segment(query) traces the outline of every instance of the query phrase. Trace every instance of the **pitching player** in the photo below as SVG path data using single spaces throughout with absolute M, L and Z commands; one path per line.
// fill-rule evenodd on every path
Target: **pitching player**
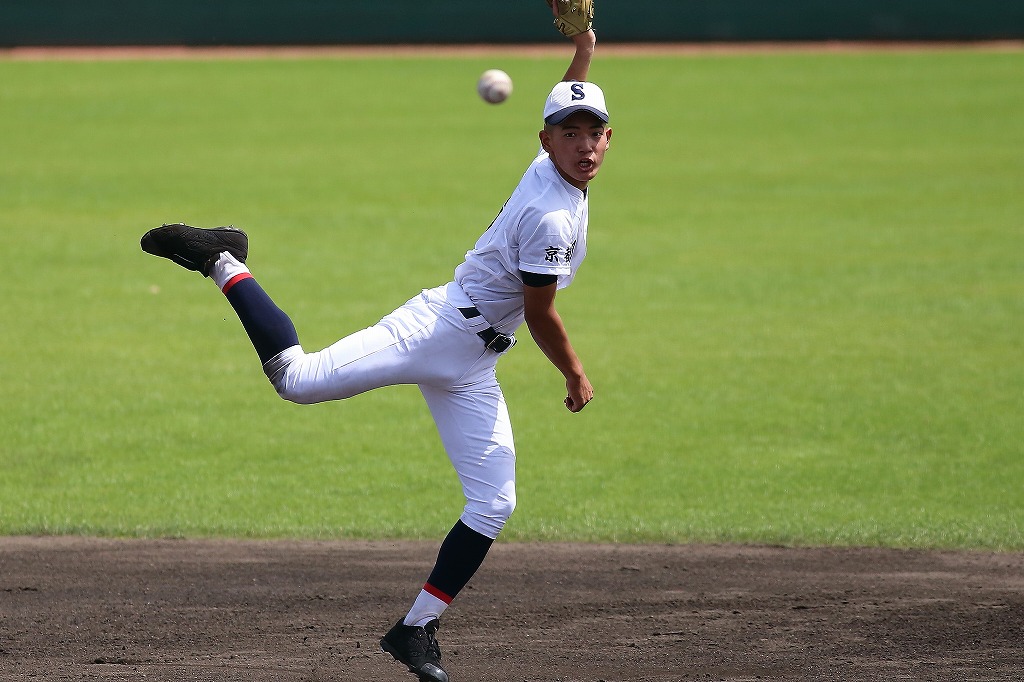
M 440 616 L 476 572 L 516 505 L 515 450 L 509 414 L 494 371 L 499 357 L 513 347 L 515 330 L 525 321 L 538 346 L 566 379 L 565 407 L 580 412 L 595 394 L 554 305 L 556 292 L 570 284 L 587 252 L 589 182 L 598 174 L 612 135 L 604 94 L 596 84 L 586 82 L 596 42 L 586 10 L 584 26 L 572 36 L 576 51 L 563 80 L 552 89 L 545 103 L 540 152 L 501 211 L 455 271 L 453 281 L 422 292 L 375 324 L 316 352 L 305 352 L 289 317 L 275 305 L 245 266 L 249 242 L 244 232 L 233 228 L 200 229 L 182 224 L 167 225 L 148 231 L 141 240 L 142 249 L 212 278 L 236 311 L 274 387 L 283 399 L 303 404 L 348 398 L 385 385 L 416 384 L 427 402 L 447 453 L 459 477 L 466 501 L 462 514 L 441 545 L 435 565 L 408 611 L 381 640 L 381 647 L 425 682 L 447 682 L 436 637 Z M 558 2 L 553 9 L 564 33 L 573 33 L 560 9 L 579 12 L 580 0 Z

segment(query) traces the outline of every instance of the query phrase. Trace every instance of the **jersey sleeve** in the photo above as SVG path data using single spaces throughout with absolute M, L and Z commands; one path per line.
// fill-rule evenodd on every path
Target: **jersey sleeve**
M 520 235 L 519 256 L 519 269 L 526 272 L 555 275 L 567 275 L 571 272 L 570 261 L 574 245 L 571 222 L 567 211 L 556 211 L 540 215 L 537 220 L 526 222 Z

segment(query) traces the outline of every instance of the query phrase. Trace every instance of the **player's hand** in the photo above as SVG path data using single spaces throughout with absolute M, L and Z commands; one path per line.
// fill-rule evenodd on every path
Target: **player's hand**
M 566 385 L 568 394 L 564 401 L 565 407 L 574 413 L 580 412 L 594 397 L 594 389 L 585 375 L 575 380 L 567 380 Z
M 593 0 L 546 0 L 553 13 L 555 27 L 565 36 L 575 39 L 577 35 L 591 33 L 594 14 L 594 5 Z

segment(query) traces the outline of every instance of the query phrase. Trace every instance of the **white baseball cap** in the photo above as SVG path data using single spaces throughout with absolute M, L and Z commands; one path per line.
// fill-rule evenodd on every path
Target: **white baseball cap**
M 544 109 L 544 119 L 545 123 L 554 125 L 560 123 L 570 115 L 578 111 L 584 110 L 592 113 L 605 123 L 609 122 L 609 117 L 604 94 L 600 87 L 593 83 L 588 82 L 566 81 L 557 84 L 552 90 L 547 99 Z

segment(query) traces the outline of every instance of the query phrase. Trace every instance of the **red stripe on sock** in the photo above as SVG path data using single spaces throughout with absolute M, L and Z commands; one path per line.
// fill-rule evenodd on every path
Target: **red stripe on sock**
M 426 583 L 423 588 L 427 592 L 445 603 L 450 605 L 454 597 L 448 595 L 430 584 Z
M 232 278 L 226 283 L 222 289 L 222 293 L 226 294 L 235 284 L 246 279 L 251 279 L 253 278 L 251 274 L 246 272 L 247 273 L 241 273 L 237 275 Z

